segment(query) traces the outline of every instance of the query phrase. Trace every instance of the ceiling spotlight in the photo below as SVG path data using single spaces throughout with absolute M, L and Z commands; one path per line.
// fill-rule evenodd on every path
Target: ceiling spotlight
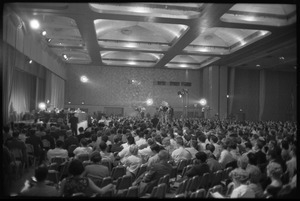
M 85 76 L 81 76 L 80 79 L 80 81 L 84 83 L 88 82 L 88 78 Z
M 151 106 L 153 103 L 153 99 L 149 98 L 149 100 L 148 98 L 146 102 L 147 106 Z
M 228 95 L 225 97 L 229 98 L 229 95 Z
M 260 67 L 259 63 L 258 65 L 257 63 L 256 67 Z
M 30 21 L 30 25 L 32 29 L 38 29 L 40 26 L 39 22 L 37 21 L 39 20 L 34 19 Z
M 70 100 L 68 103 L 69 104 L 71 104 Z
M 83 102 L 82 100 L 82 104 L 85 104 L 84 100 Z
M 45 110 L 46 108 L 46 104 L 43 102 L 41 102 L 41 104 L 40 102 L 38 106 L 40 110 Z
M 29 60 L 29 64 L 30 64 L 34 61 L 31 60 Z
M 182 91 L 178 91 L 177 93 L 180 99 L 181 97 L 182 99 L 183 94 Z
M 199 102 L 201 106 L 205 106 L 207 103 L 206 99 L 201 99 Z
M 48 33 L 45 31 L 46 30 L 42 31 L 42 35 L 44 36 Z
M 286 58 L 282 57 L 279 57 L 280 60 L 284 60 Z
M 50 43 L 52 39 L 50 38 L 46 39 L 47 42 Z
M 68 60 L 68 58 L 66 54 L 64 54 L 62 55 L 65 60 Z

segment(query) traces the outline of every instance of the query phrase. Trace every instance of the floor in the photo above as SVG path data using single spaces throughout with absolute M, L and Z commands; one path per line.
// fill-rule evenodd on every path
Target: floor
M 34 167 L 33 166 L 26 169 L 25 170 L 21 178 L 16 179 L 12 179 L 11 184 L 10 192 L 10 196 L 15 196 L 20 193 L 21 189 L 23 188 L 24 184 L 27 179 L 29 180 L 33 175 L 34 177 Z

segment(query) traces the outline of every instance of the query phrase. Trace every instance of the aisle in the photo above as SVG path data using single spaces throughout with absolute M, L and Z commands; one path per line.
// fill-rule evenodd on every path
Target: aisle
M 24 184 L 26 180 L 32 178 L 30 177 L 34 176 L 34 167 L 32 166 L 28 168 L 27 168 L 21 178 L 20 178 L 16 180 L 12 180 L 10 191 L 10 195 L 12 196 L 16 196 L 21 190 L 24 185 Z

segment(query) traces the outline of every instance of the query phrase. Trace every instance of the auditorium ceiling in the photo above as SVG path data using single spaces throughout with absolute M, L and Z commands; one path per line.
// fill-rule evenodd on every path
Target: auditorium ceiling
M 18 16 L 25 31 L 33 32 L 63 61 L 68 64 L 94 65 L 111 67 L 122 66 L 145 68 L 197 69 L 213 65 L 228 66 L 249 69 L 265 68 L 269 69 L 295 71 L 297 67 L 297 46 L 296 27 L 297 21 L 296 4 L 279 4 L 199 3 L 103 3 L 35 3 L 11 3 L 10 6 Z M 30 29 L 29 21 L 36 18 L 40 23 L 40 28 L 35 30 Z

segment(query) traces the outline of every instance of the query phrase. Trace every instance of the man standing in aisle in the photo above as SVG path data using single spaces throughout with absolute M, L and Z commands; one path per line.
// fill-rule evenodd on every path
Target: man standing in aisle
M 71 115 L 71 116 L 69 120 L 69 124 L 70 122 L 71 126 L 70 125 L 73 135 L 75 134 L 77 137 L 77 132 L 78 122 L 78 120 L 79 122 L 78 117 L 76 117 L 74 113 L 72 114 Z

